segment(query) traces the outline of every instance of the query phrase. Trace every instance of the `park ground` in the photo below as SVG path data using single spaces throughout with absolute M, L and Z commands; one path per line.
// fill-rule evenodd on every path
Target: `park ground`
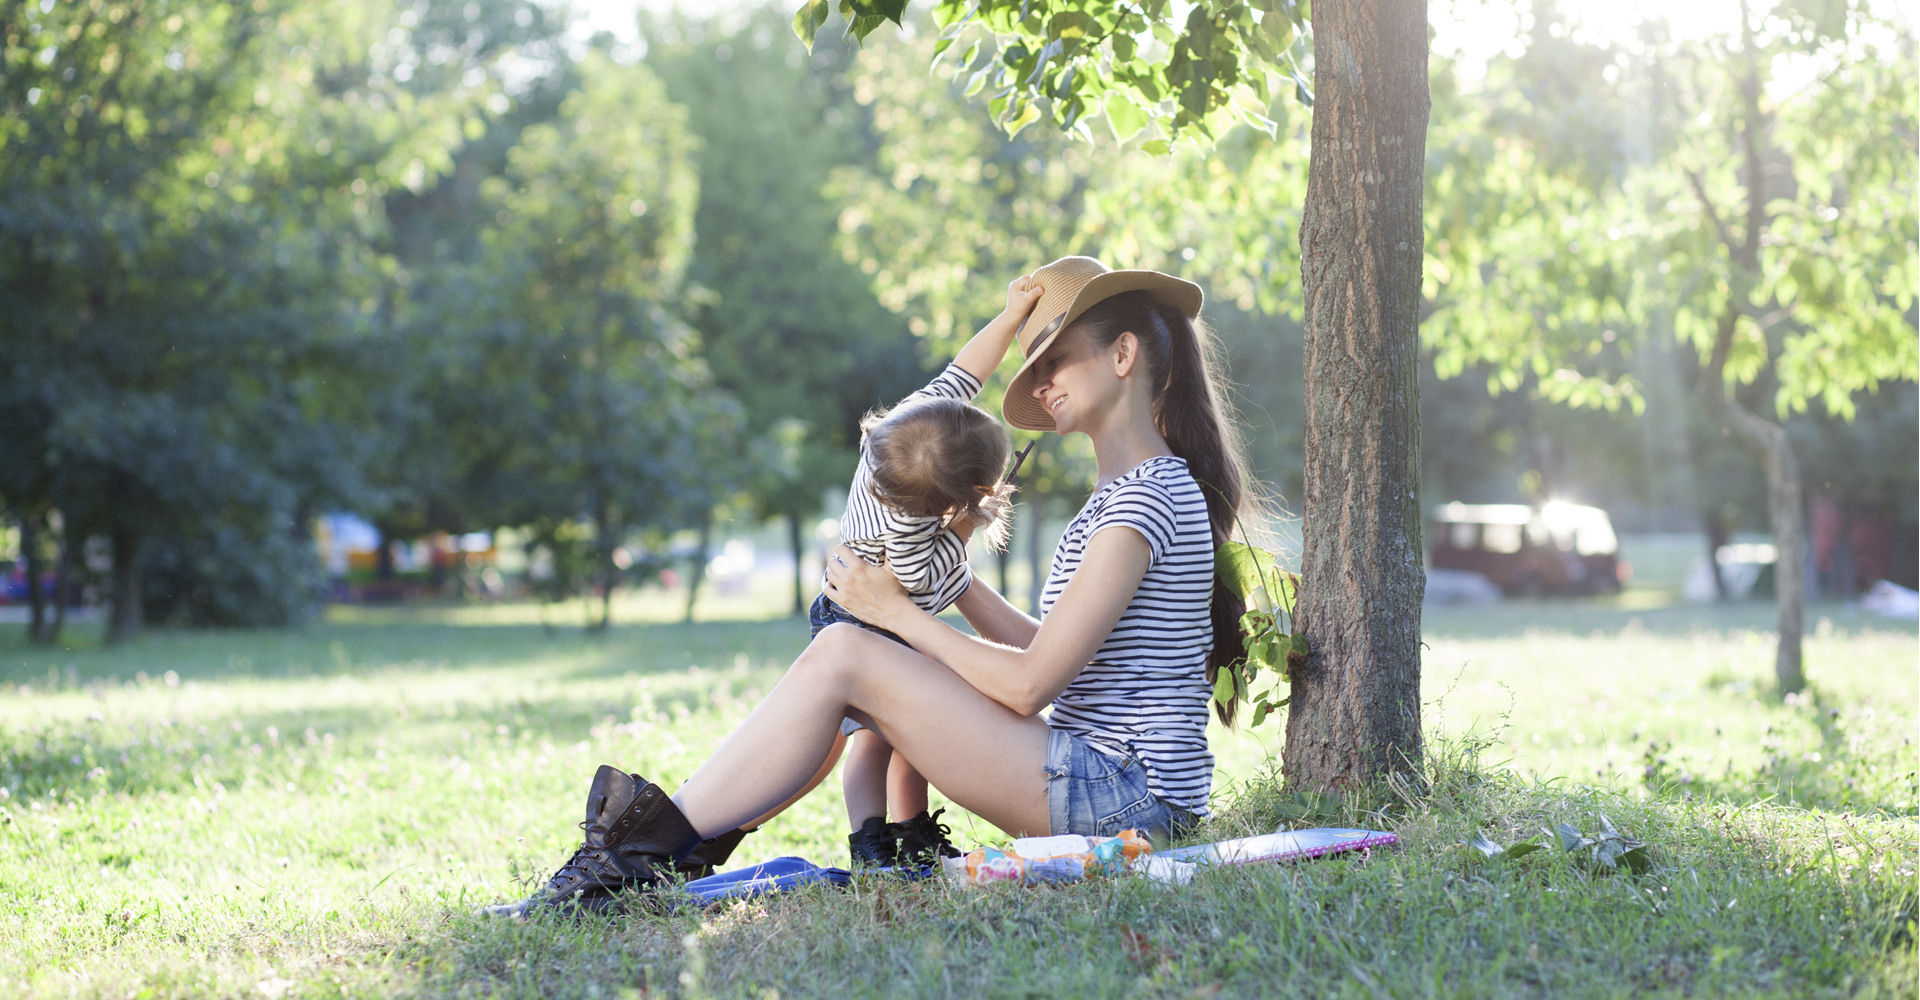
M 672 788 L 769 689 L 806 637 L 798 620 L 631 624 L 597 636 L 530 612 L 338 612 L 322 623 L 288 632 L 157 633 L 130 645 L 103 649 L 84 626 L 60 649 L 28 648 L 8 626 L 0 655 L 0 996 L 106 998 L 992 996 L 1268 997 L 1915 996 L 1919 789 L 1915 736 L 1919 644 L 1914 624 L 1867 619 L 1837 605 L 1812 609 L 1808 692 L 1781 700 L 1771 688 L 1770 607 L 1651 608 L 1572 602 L 1427 612 L 1425 781 L 1414 787 L 1324 801 L 1282 795 L 1270 777 L 1285 720 L 1213 737 L 1220 768 L 1209 839 L 1296 825 L 1360 825 L 1397 831 L 1401 845 L 1366 857 L 1212 872 L 1177 890 L 1128 879 L 1056 888 L 979 890 L 873 879 L 751 903 L 582 923 L 485 921 L 476 906 L 521 895 L 570 852 L 592 767 L 613 761 Z M 1499 845 L 1551 841 L 1542 829 L 1565 823 L 1591 834 L 1605 822 L 1650 845 L 1648 872 L 1600 874 L 1558 847 L 1491 863 L 1462 845 L 1478 831 Z M 743 844 L 737 862 L 788 854 L 839 864 L 845 849 L 840 799 L 833 783 Z M 949 811 L 959 842 L 993 842 L 995 830 Z

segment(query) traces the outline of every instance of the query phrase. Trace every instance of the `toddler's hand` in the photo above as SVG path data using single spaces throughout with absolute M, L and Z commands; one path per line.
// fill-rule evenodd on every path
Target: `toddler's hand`
M 1007 294 L 1007 304 L 1003 314 L 1017 323 L 1024 320 L 1034 307 L 1044 292 L 1044 288 L 1032 280 L 1031 276 L 1022 276 L 1009 284 Z

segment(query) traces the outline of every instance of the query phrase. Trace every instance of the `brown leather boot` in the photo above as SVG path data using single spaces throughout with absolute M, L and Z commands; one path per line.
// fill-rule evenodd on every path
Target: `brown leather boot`
M 625 889 L 646 889 L 670 880 L 676 864 L 699 846 L 701 839 L 663 789 L 638 776 L 604 764 L 596 772 L 587 801 L 584 842 L 543 887 L 522 901 L 486 907 L 485 914 L 523 919 L 536 909 L 549 908 L 574 912 L 616 912 L 621 908 L 618 896 Z
M 689 881 L 707 877 L 715 873 L 719 866 L 725 864 L 731 854 L 745 836 L 759 828 L 749 829 L 739 828 L 701 842 L 693 852 L 677 863 L 674 872 Z

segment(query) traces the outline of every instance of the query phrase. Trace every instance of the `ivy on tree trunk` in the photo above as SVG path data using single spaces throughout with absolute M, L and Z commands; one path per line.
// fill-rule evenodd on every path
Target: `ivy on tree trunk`
M 1293 670 L 1284 764 L 1288 783 L 1322 789 L 1372 781 L 1419 759 L 1420 612 L 1425 583 L 1420 549 L 1418 328 L 1422 299 L 1424 153 L 1429 109 L 1426 0 L 1321 0 L 1312 7 L 1316 59 L 1311 155 L 1300 241 L 1306 325 L 1303 570 L 1300 617 L 1313 651 L 1305 665 Z

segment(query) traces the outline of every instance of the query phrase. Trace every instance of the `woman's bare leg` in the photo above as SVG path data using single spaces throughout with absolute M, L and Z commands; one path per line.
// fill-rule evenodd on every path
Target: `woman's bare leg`
M 891 817 L 898 823 L 928 810 L 929 806 L 927 781 L 899 751 L 891 751 L 886 778 L 886 803 Z
M 742 828 L 752 830 L 760 828 L 809 794 L 830 775 L 841 757 L 847 741 L 846 737 L 838 734 L 825 761 L 801 789 L 767 812 L 748 823 L 742 824 Z
M 897 755 L 894 750 L 870 730 L 861 729 L 848 738 L 848 752 L 842 774 L 842 787 L 850 828 L 858 831 L 867 818 L 877 816 L 885 818 L 889 792 L 889 762 Z
M 816 637 L 769 695 L 672 798 L 702 837 L 729 830 L 791 797 L 814 774 L 836 736 L 838 719 L 851 716 L 879 733 L 952 801 L 1013 834 L 1050 832 L 1046 772 L 1048 729 L 1044 719 L 1022 716 L 985 696 L 945 667 L 912 650 L 851 625 L 833 625 Z

